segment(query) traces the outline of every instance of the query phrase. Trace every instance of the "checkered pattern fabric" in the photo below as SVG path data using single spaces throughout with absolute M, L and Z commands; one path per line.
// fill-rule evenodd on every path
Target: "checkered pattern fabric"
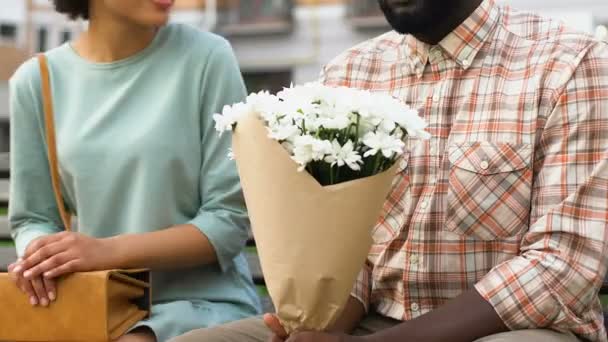
M 430 140 L 407 139 L 407 157 L 402 162 L 378 224 L 373 230 L 374 246 L 352 292 L 368 308 L 395 319 L 409 320 L 429 312 L 471 288 L 477 288 L 511 329 L 544 328 L 571 332 L 590 341 L 607 341 L 597 293 L 606 272 L 607 259 L 608 183 L 608 47 L 591 37 L 568 29 L 558 22 L 497 5 L 493 0 L 486 0 L 470 17 L 437 45 L 431 46 L 406 35 L 391 32 L 351 49 L 326 66 L 320 79 L 328 85 L 356 87 L 390 94 L 420 109 L 420 113 L 429 124 Z

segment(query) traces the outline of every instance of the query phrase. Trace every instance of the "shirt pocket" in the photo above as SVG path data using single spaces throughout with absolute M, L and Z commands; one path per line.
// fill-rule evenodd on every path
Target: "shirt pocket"
M 410 177 L 409 173 L 410 157 L 410 152 L 406 151 L 399 162 L 400 163 L 393 181 L 391 190 L 382 208 L 379 219 L 372 232 L 373 241 L 376 245 L 385 243 L 391 241 L 399 234 L 401 229 L 405 222 L 405 207 L 408 202 L 410 191 Z
M 531 167 L 532 149 L 531 144 L 517 144 L 497 142 L 476 141 L 478 142 L 452 143 L 449 147 L 449 156 L 450 166 L 446 221 L 445 228 L 449 231 L 464 236 L 488 241 L 504 239 L 521 234 L 529 225 L 530 206 L 533 172 Z

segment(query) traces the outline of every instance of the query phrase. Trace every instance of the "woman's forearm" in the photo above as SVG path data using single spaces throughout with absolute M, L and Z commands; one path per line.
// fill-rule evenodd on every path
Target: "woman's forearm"
M 113 251 L 113 255 L 109 257 L 112 268 L 124 269 L 137 268 L 164 269 L 174 269 L 192 267 L 200 265 L 212 264 L 217 262 L 217 256 L 214 248 L 207 237 L 196 227 L 192 225 L 181 225 L 158 231 L 138 234 L 122 235 L 104 239 L 104 243 L 108 245 L 108 250 Z

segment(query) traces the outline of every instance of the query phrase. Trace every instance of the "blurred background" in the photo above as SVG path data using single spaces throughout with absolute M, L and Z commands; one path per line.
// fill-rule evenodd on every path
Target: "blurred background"
M 387 31 L 388 27 L 377 5 L 377 0 L 177 0 L 171 21 L 185 23 L 220 34 L 230 40 L 238 57 L 249 91 L 264 89 L 275 91 L 292 83 L 300 83 L 316 79 L 322 66 L 342 51 L 363 41 Z M 8 100 L 7 81 L 19 64 L 32 54 L 50 49 L 74 38 L 85 28 L 85 22 L 70 22 L 65 17 L 53 12 L 50 0 L 3 0 L 0 12 L 0 153 L 9 152 L 8 131 Z M 608 0 L 498 0 L 498 2 L 522 9 L 530 10 L 562 20 L 570 26 L 595 35 L 601 39 L 608 39 Z
M 388 27 L 378 7 L 377 0 L 177 0 L 171 21 L 185 23 L 221 34 L 232 43 L 242 69 L 244 78 L 250 91 L 265 89 L 276 91 L 292 83 L 299 83 L 316 80 L 323 65 L 345 49 L 387 31 Z M 34 53 L 48 50 L 74 38 L 87 26 L 85 22 L 70 22 L 64 16 L 54 13 L 50 0 L 2 0 L 0 11 L 0 270 L 5 268 L 6 260 L 12 259 L 13 248 L 8 235 L 8 226 L 5 215 L 8 202 L 8 182 L 10 171 L 8 166 L 9 136 L 8 91 L 7 81 L 18 66 Z M 608 40 L 608 0 L 497 0 L 498 2 L 563 20 L 569 26 L 595 35 L 600 39 Z

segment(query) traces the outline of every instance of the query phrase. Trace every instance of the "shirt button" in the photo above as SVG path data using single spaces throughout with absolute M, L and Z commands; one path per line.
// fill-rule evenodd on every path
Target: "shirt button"
M 422 209 L 426 209 L 428 207 L 428 203 L 427 201 L 423 201 L 420 206 L 421 206 Z
M 420 307 L 418 303 L 412 303 L 411 306 L 411 310 L 414 312 L 418 312 L 420 309 Z
M 480 164 L 480 166 L 483 170 L 487 170 L 489 168 L 489 164 L 488 162 L 484 160 L 484 162 L 483 160 Z
M 470 66 L 470 61 L 468 60 L 463 60 L 462 63 L 463 66 L 466 67 Z
M 410 263 L 413 265 L 415 265 L 419 263 L 420 259 L 418 255 L 416 254 L 414 254 L 410 256 Z

